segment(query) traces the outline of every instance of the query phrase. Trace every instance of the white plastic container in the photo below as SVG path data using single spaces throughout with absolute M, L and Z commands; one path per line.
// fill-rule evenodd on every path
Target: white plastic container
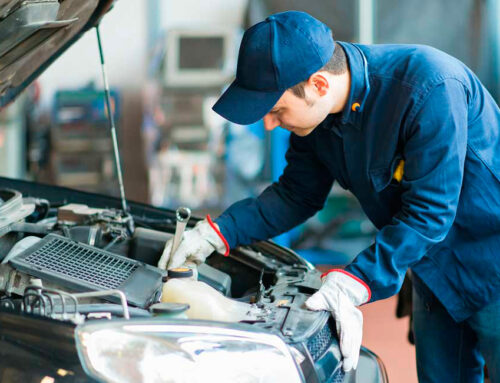
M 239 302 L 226 297 L 206 283 L 185 278 L 180 279 L 176 278 L 167 281 L 163 287 L 162 302 L 187 303 L 190 307 L 186 312 L 187 318 L 232 322 L 237 322 L 242 320 L 255 319 L 255 317 L 252 313 L 252 305 L 243 302 Z

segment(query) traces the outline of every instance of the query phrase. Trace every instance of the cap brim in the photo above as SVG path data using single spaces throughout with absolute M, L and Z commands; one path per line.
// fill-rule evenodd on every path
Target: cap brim
M 269 92 L 249 90 L 240 86 L 234 81 L 222 95 L 213 107 L 214 111 L 226 119 L 234 123 L 244 125 L 255 123 L 266 115 L 273 107 L 285 91 Z

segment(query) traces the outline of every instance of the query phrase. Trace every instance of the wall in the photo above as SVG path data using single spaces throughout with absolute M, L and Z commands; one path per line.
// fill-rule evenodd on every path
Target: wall
M 100 29 L 110 87 L 117 87 L 121 89 L 140 89 L 146 78 L 147 52 L 146 44 L 147 34 L 146 1 L 128 0 L 117 1 L 113 9 L 102 20 Z M 102 86 L 102 78 L 95 30 L 90 30 L 43 73 L 39 79 L 42 90 L 42 103 L 48 107 L 56 89 L 81 87 L 93 80 L 97 86 Z
M 161 26 L 165 28 L 171 27 L 188 26 L 188 25 L 201 26 L 205 24 L 221 24 L 228 26 L 241 27 L 248 0 L 213 0 L 209 1 L 189 0 L 160 0 Z
M 241 26 L 248 0 L 215 0 L 208 2 L 201 2 L 197 0 L 121 0 L 116 2 L 114 8 L 104 17 L 100 28 L 110 86 L 130 90 L 139 90 L 146 81 L 148 54 L 148 45 L 152 29 L 154 38 L 164 29 L 171 27 L 220 23 L 226 25 Z M 99 58 L 95 31 L 91 30 L 69 49 L 40 76 L 39 80 L 42 87 L 42 101 L 44 105 L 49 106 L 56 89 L 81 87 L 92 81 L 101 87 L 102 79 L 99 64 Z M 158 25 L 148 25 L 148 20 L 157 21 Z
M 342 41 L 348 41 L 352 42 L 358 40 L 358 29 L 357 20 L 358 16 L 357 9 L 357 5 L 358 1 L 348 0 L 337 0 L 333 1 L 315 0 L 304 1 L 302 0 L 262 0 L 269 13 L 282 12 L 288 10 L 293 10 L 304 11 L 319 19 L 331 28 L 335 39 Z
M 443 0 L 439 1 L 431 0 L 409 0 L 404 2 L 396 0 L 377 0 L 376 5 L 376 43 L 412 43 L 427 44 L 442 50 L 461 60 L 473 70 L 491 93 L 499 99 L 500 95 L 499 77 L 500 69 L 499 27 L 498 18 L 500 11 L 499 0 Z M 493 31 L 496 26 L 497 32 Z

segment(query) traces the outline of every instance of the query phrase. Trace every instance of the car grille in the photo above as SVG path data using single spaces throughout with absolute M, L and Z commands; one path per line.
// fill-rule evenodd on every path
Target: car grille
M 308 340 L 306 344 L 308 350 L 314 362 L 321 358 L 328 349 L 336 336 L 336 331 L 335 324 L 331 316 L 322 329 L 318 331 L 315 335 Z M 328 381 L 328 383 L 342 383 L 344 380 L 345 374 L 341 367 Z
M 331 344 L 334 338 L 335 330 L 335 326 L 332 319 L 330 318 L 323 328 L 307 341 L 306 345 L 313 360 L 316 361 L 324 354 Z
M 343 383 L 344 381 L 345 374 L 341 368 L 332 378 L 329 382 L 330 383 Z

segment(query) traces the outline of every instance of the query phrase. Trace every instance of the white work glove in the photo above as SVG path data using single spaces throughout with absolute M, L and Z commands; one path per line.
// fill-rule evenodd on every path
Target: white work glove
M 340 343 L 340 348 L 343 358 L 343 368 L 345 372 L 357 367 L 362 338 L 363 318 L 361 311 L 355 307 L 369 301 L 371 297 L 371 292 L 368 286 L 358 278 L 351 274 L 341 269 L 330 270 L 330 271 L 322 276 L 322 287 L 305 302 L 306 307 L 311 310 L 318 311 L 323 310 L 330 311 L 336 322 L 336 328 L 339 335 Z
M 177 250 L 170 259 L 170 254 L 173 242 L 173 237 L 166 244 L 163 253 L 157 266 L 162 269 L 167 269 L 179 267 L 186 263 L 193 263 L 197 265 L 202 264 L 210 254 L 215 251 L 228 255 L 229 248 L 224 238 L 218 229 L 208 216 L 206 219 L 197 223 L 193 229 L 185 232 Z

